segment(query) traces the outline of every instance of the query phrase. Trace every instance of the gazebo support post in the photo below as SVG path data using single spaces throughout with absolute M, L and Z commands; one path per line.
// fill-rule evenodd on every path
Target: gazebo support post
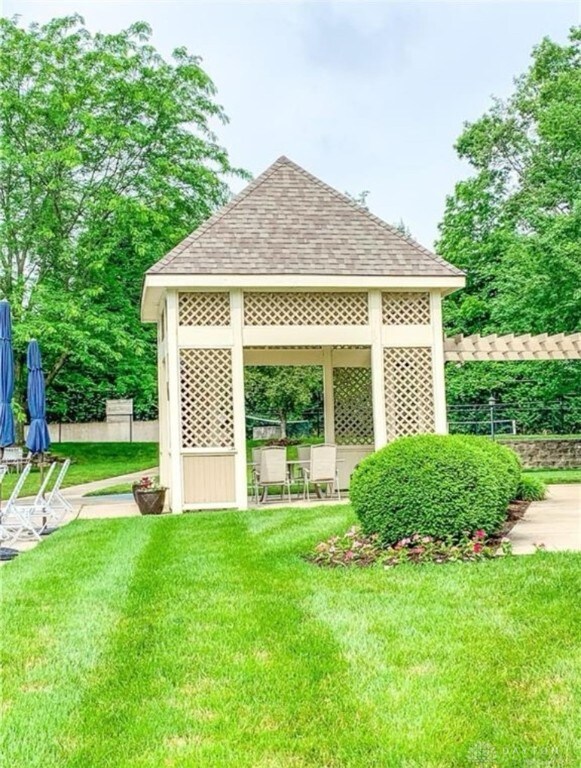
M 326 443 L 335 443 L 334 397 L 333 370 L 333 349 L 329 345 L 323 348 L 323 373 L 324 395 L 324 437 Z
M 230 297 L 232 332 L 232 384 L 234 427 L 235 469 L 235 494 L 237 507 L 241 509 L 248 509 L 248 497 L 246 451 L 245 402 L 244 375 L 243 324 L 243 297 L 242 290 L 236 289 L 230 292 Z
M 160 309 L 157 327 L 158 334 L 158 408 L 159 430 L 159 477 L 161 485 L 169 488 L 171 484 L 170 470 L 169 451 L 168 402 L 167 369 L 167 336 L 165 332 L 165 312 Z
M 374 446 L 376 450 L 384 446 L 387 442 L 385 399 L 385 385 L 382 338 L 382 302 L 381 291 L 372 289 L 369 293 L 369 319 L 371 334 L 371 373 L 373 413 Z
M 169 450 L 171 485 L 169 502 L 171 511 L 175 513 L 183 512 L 183 487 L 180 427 L 181 409 L 180 386 L 180 368 L 178 342 L 178 295 L 177 290 L 168 290 L 166 307 L 167 319 L 167 369 L 169 396 L 167 417 L 169 429 Z
M 432 337 L 432 362 L 434 397 L 434 431 L 439 434 L 447 434 L 448 430 L 445 386 L 444 343 L 442 319 L 442 297 L 440 292 L 430 291 L 430 310 Z

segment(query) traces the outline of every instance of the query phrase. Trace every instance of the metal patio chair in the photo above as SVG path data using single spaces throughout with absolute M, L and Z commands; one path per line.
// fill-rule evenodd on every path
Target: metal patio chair
M 0 540 L 4 543 L 10 544 L 17 540 L 24 530 L 29 529 L 29 522 L 25 514 L 26 505 L 22 503 L 18 504 L 18 499 L 22 491 L 23 486 L 31 469 L 31 464 L 27 463 L 20 474 L 11 494 L 1 512 L 0 521 Z M 40 539 L 40 535 L 31 529 L 30 532 L 35 538 Z
M 42 518 L 44 522 L 41 528 L 41 532 L 52 526 L 57 526 L 63 519 L 66 513 L 72 513 L 73 508 L 69 501 L 64 497 L 61 491 L 63 483 L 71 463 L 71 459 L 66 459 L 61 467 L 56 480 L 48 496 L 41 498 L 38 504 L 30 509 L 29 515 L 34 518 Z M 56 466 L 56 462 L 51 465 L 51 470 Z
M 306 499 L 310 501 L 310 491 L 309 487 L 311 483 L 317 487 L 323 485 L 327 485 L 327 492 L 336 493 L 339 501 L 341 497 L 338 478 L 337 446 L 333 444 L 310 445 L 309 460 L 306 466 L 301 465 L 303 476 L 303 494 Z
M 286 448 L 284 447 L 273 446 L 263 448 L 260 453 L 259 467 L 255 484 L 257 500 L 260 501 L 259 493 L 262 488 L 262 501 L 264 501 L 268 492 L 268 488 L 272 486 L 281 486 L 281 501 L 284 497 L 284 490 L 287 490 L 289 503 L 291 500 L 291 489 L 289 468 L 287 463 Z

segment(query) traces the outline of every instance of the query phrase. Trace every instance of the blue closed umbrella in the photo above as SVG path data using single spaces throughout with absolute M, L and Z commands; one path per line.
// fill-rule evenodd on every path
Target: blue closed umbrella
M 27 399 L 30 418 L 30 424 L 25 444 L 32 453 L 44 453 L 50 446 L 50 438 L 46 418 L 45 383 L 39 346 L 37 341 L 33 339 L 29 343 L 27 351 L 27 366 L 28 370 L 27 391 Z
M 14 368 L 12 344 L 12 335 L 10 305 L 6 300 L 1 300 L 0 305 L 0 448 L 11 445 L 15 442 L 14 420 L 11 403 L 14 389 Z

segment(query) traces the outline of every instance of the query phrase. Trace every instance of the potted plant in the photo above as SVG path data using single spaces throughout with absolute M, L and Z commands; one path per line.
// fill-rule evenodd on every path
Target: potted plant
M 158 515 L 162 513 L 165 501 L 166 488 L 159 485 L 156 478 L 145 476 L 138 482 L 133 484 L 132 489 L 134 498 L 142 515 Z

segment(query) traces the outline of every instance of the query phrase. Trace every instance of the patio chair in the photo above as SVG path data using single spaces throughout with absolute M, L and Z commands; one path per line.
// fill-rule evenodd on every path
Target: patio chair
M 62 520 L 67 512 L 72 514 L 73 508 L 70 502 L 65 498 L 61 492 L 62 485 L 70 466 L 71 460 L 67 458 L 61 467 L 56 480 L 49 494 L 46 498 L 42 497 L 37 505 L 31 508 L 30 515 L 36 518 L 41 517 L 45 521 L 41 528 L 41 532 L 49 527 L 49 523 L 56 527 Z M 51 465 L 51 469 L 56 466 L 56 462 Z
M 270 486 L 281 486 L 281 501 L 284 497 L 284 490 L 287 490 L 289 502 L 291 501 L 291 493 L 290 476 L 287 461 L 285 447 L 264 447 L 260 453 L 260 459 L 256 482 L 256 491 L 257 501 L 259 501 L 259 490 L 262 489 L 263 495 L 263 502 Z
M 29 522 L 25 514 L 25 509 L 28 505 L 18 504 L 17 502 L 25 482 L 31 469 L 31 464 L 27 463 L 20 474 L 11 494 L 6 503 L 5 507 L 1 510 L 0 521 L 0 540 L 4 543 L 11 543 L 17 540 L 24 530 L 29 529 Z M 35 538 L 40 539 L 40 535 L 33 531 L 31 531 Z
M 1 496 L 0 497 L 0 561 L 9 561 L 15 558 L 20 552 L 16 549 L 1 546 L 1 542 L 8 538 L 9 533 L 2 525 Z M 8 467 L 4 464 L 0 464 L 0 489 L 5 476 L 8 471 Z
M 258 503 L 259 490 L 258 485 L 258 480 L 260 472 L 260 455 L 263 447 L 256 447 L 252 449 L 252 462 L 250 466 L 251 472 L 252 491 Z
M 303 476 L 303 495 L 310 501 L 310 492 L 309 487 L 311 483 L 318 488 L 322 485 L 326 485 L 328 494 L 330 488 L 332 493 L 336 493 L 339 500 L 341 499 L 338 479 L 337 446 L 332 444 L 322 444 L 310 446 L 310 455 L 308 465 L 302 466 Z
M 3 453 L 2 462 L 8 469 L 15 468 L 19 473 L 25 463 L 23 448 L 18 446 L 10 446 L 4 448 Z

